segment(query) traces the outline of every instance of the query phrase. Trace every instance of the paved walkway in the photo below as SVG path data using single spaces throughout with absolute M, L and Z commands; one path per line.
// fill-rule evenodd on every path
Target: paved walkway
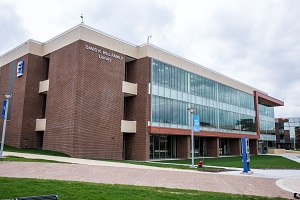
M 281 156 L 294 161 L 300 163 L 300 151 L 299 154 L 293 153 L 279 154 L 267 154 L 270 155 L 277 156 Z
M 10 177 L 39 178 L 44 179 L 67 180 L 102 183 L 121 184 L 175 188 L 220 192 L 271 197 L 277 197 L 292 198 L 292 193 L 300 191 L 300 170 L 259 170 L 253 169 L 254 173 L 250 175 L 241 174 L 242 169 L 238 168 L 239 171 L 235 171 L 216 173 L 201 172 L 192 170 L 184 170 L 154 167 L 121 163 L 72 158 L 19 153 L 9 152 L 5 152 L 4 156 L 11 155 L 29 158 L 36 158 L 54 160 L 64 162 L 75 163 L 73 164 L 17 162 L 0 162 L 0 176 Z

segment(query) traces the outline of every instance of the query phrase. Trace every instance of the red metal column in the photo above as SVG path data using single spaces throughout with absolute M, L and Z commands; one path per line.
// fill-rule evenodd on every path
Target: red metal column
M 256 116 L 255 120 L 256 126 L 256 130 L 258 137 L 259 140 L 260 136 L 260 128 L 259 113 L 258 98 L 258 96 L 257 91 L 254 91 L 254 98 L 255 102 L 254 100 L 255 112 Z

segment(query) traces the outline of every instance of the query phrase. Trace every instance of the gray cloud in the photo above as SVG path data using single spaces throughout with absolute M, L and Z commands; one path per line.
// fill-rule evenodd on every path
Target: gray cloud
M 0 17 L 5 20 L 0 21 L 1 28 L 0 33 L 0 54 L 20 44 L 30 37 L 23 25 L 24 20 L 32 38 L 43 42 L 80 23 L 80 13 L 84 14 L 85 23 L 102 31 L 134 44 L 145 44 L 148 34 L 152 34 L 151 43 L 171 52 L 188 59 L 247 84 L 267 92 L 271 96 L 285 101 L 285 106 L 281 108 L 276 108 L 276 117 L 293 117 L 300 116 L 299 98 L 300 94 L 299 86 L 300 62 L 300 31 L 299 14 L 300 0 L 253 0 L 249 1 L 225 0 L 206 1 L 202 0 L 168 1 L 158 0 L 154 1 L 144 0 L 135 0 L 105 1 L 91 0 L 87 2 L 79 0 L 73 1 L 67 1 L 52 0 L 46 10 L 44 1 L 29 0 L 25 3 L 13 1 L 0 1 Z M 26 13 L 17 12 L 15 7 L 25 7 Z M 38 11 L 37 15 L 29 14 Z
M 190 51 L 197 52 L 192 54 L 188 53 L 183 55 L 207 67 L 240 81 L 269 93 L 272 96 L 281 100 L 285 99 L 285 107 L 275 109 L 277 117 L 299 116 L 299 103 L 300 91 L 293 88 L 300 86 L 298 81 L 300 73 L 300 40 L 298 36 L 300 30 L 300 26 L 298 22 L 300 15 L 297 9 L 300 5 L 299 1 L 279 1 L 250 2 L 242 1 L 227 1 L 222 5 L 214 5 L 213 13 L 208 19 L 207 23 L 211 29 L 204 29 L 199 25 L 194 26 L 193 31 L 189 32 L 191 41 L 185 40 Z M 191 44 L 196 41 L 199 44 Z
M 22 19 L 15 11 L 13 5 L 7 1 L 3 1 L 0 5 L 1 5 L 0 19 L 0 42 L 1 46 L 0 51 L 0 55 L 12 49 L 23 42 L 24 42 L 29 39 L 28 36 L 29 36 L 28 31 L 24 28 L 23 24 Z
M 86 7 L 86 23 L 93 26 L 98 28 L 98 29 L 125 40 L 135 44 L 145 43 L 148 35 L 160 30 L 165 26 L 173 21 L 174 16 L 172 11 L 164 5 L 157 4 L 155 1 L 149 1 L 143 0 L 139 1 L 133 0 L 127 1 L 120 1 L 116 2 L 112 1 L 106 1 L 96 2 L 92 5 Z

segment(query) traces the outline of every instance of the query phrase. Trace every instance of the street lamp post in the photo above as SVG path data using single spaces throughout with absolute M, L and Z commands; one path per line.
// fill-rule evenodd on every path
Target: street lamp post
M 3 153 L 4 145 L 5 135 L 6 127 L 7 117 L 8 111 L 9 101 L 12 96 L 11 94 L 4 94 L 6 98 L 5 110 L 4 118 L 3 127 L 2 136 L 1 145 L 0 158 L 4 158 Z
M 194 163 L 194 127 L 193 123 L 194 113 L 196 110 L 195 108 L 188 108 L 189 113 L 190 112 L 192 117 L 191 118 L 191 144 L 192 148 L 191 149 L 192 153 L 191 151 L 192 155 L 192 163 L 191 168 L 195 168 Z
M 294 150 L 298 149 L 296 147 L 296 130 L 294 133 Z

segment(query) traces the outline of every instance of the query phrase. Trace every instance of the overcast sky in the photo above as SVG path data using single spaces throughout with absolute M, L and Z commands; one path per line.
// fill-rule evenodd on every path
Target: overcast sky
M 300 0 L 213 0 L 209 1 L 199 0 L 126 0 L 122 1 L 96 0 L 25 0 L 0 0 L 0 56 L 29 39 L 44 42 L 82 22 L 80 16 L 83 12 L 84 23 L 99 30 L 134 44 L 139 45 L 147 42 L 147 35 L 152 35 L 150 42 L 156 46 L 200 64 L 206 67 L 266 92 L 271 96 L 284 101 L 286 106 L 275 108 L 275 117 L 300 117 L 300 4 Z

